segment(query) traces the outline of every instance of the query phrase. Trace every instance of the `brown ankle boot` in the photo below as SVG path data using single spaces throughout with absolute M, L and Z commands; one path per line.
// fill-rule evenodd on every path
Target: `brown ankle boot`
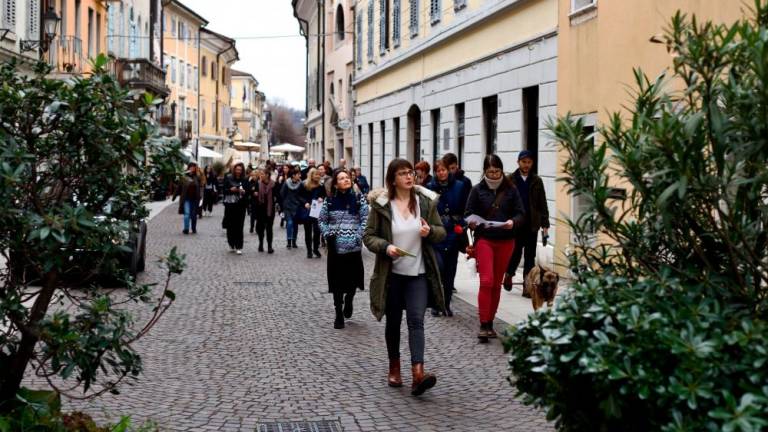
M 412 366 L 412 374 L 413 378 L 411 395 L 418 396 L 422 394 L 427 390 L 433 387 L 436 383 L 436 378 L 434 375 L 424 372 L 424 368 L 423 363 L 414 363 Z
M 400 363 L 400 359 L 390 359 L 389 362 L 388 385 L 391 387 L 401 387 L 402 383 Z

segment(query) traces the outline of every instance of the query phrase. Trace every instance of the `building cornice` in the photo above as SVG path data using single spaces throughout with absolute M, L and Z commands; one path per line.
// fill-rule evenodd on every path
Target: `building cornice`
M 467 13 L 470 15 L 460 22 L 424 39 L 413 45 L 401 50 L 397 54 L 392 56 L 384 63 L 379 65 L 368 71 L 357 72 L 353 85 L 358 85 L 398 66 L 409 60 L 416 55 L 430 50 L 448 41 L 463 32 L 467 31 L 484 23 L 491 16 L 519 6 L 533 0 L 506 0 L 496 3 L 492 3 L 472 11 L 467 10 L 461 13 Z M 383 60 L 379 56 L 378 61 Z M 391 50 L 388 57 L 392 52 Z

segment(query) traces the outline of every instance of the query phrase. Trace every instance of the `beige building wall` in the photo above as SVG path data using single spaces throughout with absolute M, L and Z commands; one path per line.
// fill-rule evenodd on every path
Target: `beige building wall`
M 711 19 L 717 22 L 732 22 L 742 16 L 744 3 L 737 1 L 709 0 L 658 0 L 624 1 L 599 0 L 579 11 L 572 11 L 572 0 L 559 0 L 558 90 L 557 111 L 559 117 L 569 113 L 584 115 L 588 126 L 601 125 L 607 121 L 609 113 L 623 110 L 622 106 L 630 102 L 629 88 L 634 88 L 633 68 L 640 67 L 649 76 L 654 78 L 671 67 L 671 58 L 663 45 L 651 43 L 649 39 L 654 35 L 662 33 L 678 9 L 689 15 L 695 14 L 701 21 Z M 557 184 L 557 217 L 576 217 L 574 198 L 567 195 L 564 185 Z M 557 224 L 555 258 L 561 264 L 565 265 L 565 254 L 572 238 L 566 224 Z M 567 155 L 560 150 L 558 166 L 562 167 Z
M 176 103 L 176 123 L 177 131 L 181 129 L 187 120 L 192 122 L 192 144 L 199 136 L 199 115 L 198 98 L 200 82 L 198 78 L 199 66 L 200 31 L 208 22 L 177 0 L 164 2 L 163 44 L 164 60 L 166 71 L 166 83 L 171 92 L 166 104 L 169 113 L 171 104 Z
M 336 0 L 327 4 L 325 18 L 326 22 L 325 49 L 325 96 L 323 102 L 325 106 L 325 149 L 323 159 L 331 162 L 334 167 L 339 166 L 339 162 L 342 158 L 348 161 L 347 167 L 352 166 L 353 154 L 353 138 L 352 91 L 353 51 L 354 41 L 352 0 Z
M 200 123 L 201 127 L 200 144 L 222 154 L 228 149 L 230 138 L 234 125 L 232 121 L 231 106 L 231 90 L 230 85 L 232 77 L 231 68 L 238 58 L 238 54 L 234 40 L 203 28 L 201 32 L 200 67 Z
M 89 61 L 101 54 L 106 54 L 107 46 L 107 8 L 105 2 L 96 0 L 52 0 L 57 13 L 62 19 L 59 29 L 58 35 L 52 43 L 47 56 L 50 64 L 54 67 L 53 74 L 61 76 L 71 74 L 80 74 L 89 73 L 92 69 Z M 42 9 L 44 1 L 38 0 L 36 4 Z M 17 8 L 26 2 L 16 0 Z

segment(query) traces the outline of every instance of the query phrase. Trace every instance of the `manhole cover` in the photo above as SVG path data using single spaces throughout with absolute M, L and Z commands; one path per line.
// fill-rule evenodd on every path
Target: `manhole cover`
M 322 421 L 276 422 L 266 422 L 258 423 L 255 429 L 255 432 L 343 432 L 343 429 L 339 421 L 335 420 L 331 421 L 324 420 Z

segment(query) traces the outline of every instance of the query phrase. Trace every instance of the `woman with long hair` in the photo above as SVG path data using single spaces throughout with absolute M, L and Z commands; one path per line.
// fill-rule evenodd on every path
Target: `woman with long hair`
M 282 188 L 285 183 L 291 176 L 291 166 L 285 162 L 284 164 L 280 166 L 279 171 L 277 175 L 276 183 L 281 217 L 280 224 L 280 228 L 284 227 L 286 220 L 285 215 L 283 211 L 283 202 L 281 192 L 282 192 Z
M 298 232 L 298 225 L 296 222 L 295 217 L 299 209 L 303 207 L 303 202 L 300 190 L 302 183 L 300 178 L 301 174 L 298 167 L 294 167 L 289 172 L 289 178 L 284 182 L 280 192 L 281 198 L 281 206 L 286 221 L 287 243 L 287 248 L 297 248 L 296 240 Z
M 436 209 L 437 194 L 415 184 L 415 173 L 411 163 L 403 159 L 396 159 L 389 163 L 386 175 L 386 190 L 375 190 L 368 193 L 371 209 L 364 235 L 364 243 L 369 250 L 377 255 L 370 285 L 371 309 L 378 321 L 386 315 L 385 337 L 389 359 L 388 385 L 398 387 L 402 385 L 400 369 L 400 330 L 403 309 L 406 310 L 412 371 L 412 395 L 418 396 L 436 384 L 436 376 L 424 372 L 424 315 L 428 305 L 443 310 L 444 300 L 437 260 L 433 246 L 445 239 L 446 233 Z
M 264 252 L 263 246 L 265 233 L 268 247 L 267 251 L 270 254 L 274 253 L 273 244 L 273 227 L 275 215 L 277 197 L 274 190 L 275 186 L 275 182 L 271 179 L 271 173 L 269 169 L 266 169 L 261 172 L 261 177 L 256 186 L 258 190 L 257 201 L 255 211 L 257 220 L 256 229 L 259 240 L 258 252 Z
M 505 175 L 502 161 L 496 154 L 490 154 L 485 157 L 483 165 L 483 177 L 479 183 L 473 187 L 469 195 L 465 214 L 468 218 L 471 214 L 480 217 L 485 221 L 502 223 L 502 226 L 490 227 L 470 220 L 469 226 L 474 232 L 474 246 L 479 278 L 478 308 L 480 323 L 478 338 L 483 342 L 487 342 L 488 338 L 498 337 L 492 325 L 499 305 L 503 277 L 514 249 L 515 239 L 514 228 L 524 222 L 524 208 L 517 189 Z
M 226 206 L 225 213 L 227 236 L 228 243 L 232 252 L 241 255 L 243 247 L 243 233 L 246 209 L 248 202 L 248 182 L 245 172 L 245 167 L 242 162 L 238 162 L 233 167 L 231 173 L 226 176 L 224 183 L 224 201 Z
M 327 196 L 325 188 L 321 181 L 322 179 L 321 173 L 315 168 L 311 168 L 307 174 L 307 178 L 303 183 L 303 187 L 301 193 L 304 203 L 305 210 L 308 215 L 314 201 L 317 205 L 321 205 Z M 307 258 L 311 259 L 313 256 L 317 258 L 321 257 L 319 250 L 321 232 L 318 223 L 318 218 L 307 216 L 303 223 L 305 235 L 305 243 L 307 250 Z
M 217 181 L 217 177 L 211 166 L 207 165 L 205 168 L 204 173 L 206 179 L 203 200 L 203 204 L 202 209 L 204 215 L 206 213 L 210 216 L 212 213 L 215 197 Z
M 466 187 L 464 183 L 455 179 L 450 173 L 446 164 L 443 160 L 437 160 L 434 166 L 435 177 L 426 187 L 440 195 L 437 207 L 439 215 L 447 234 L 446 239 L 435 246 L 444 290 L 445 302 L 445 315 L 451 317 L 453 313 L 450 307 L 453 291 L 459 253 L 459 244 L 465 228 L 464 213 L 470 189 Z M 434 308 L 431 315 L 439 316 L 441 312 Z
M 364 271 L 362 257 L 362 240 L 369 213 L 369 207 L 366 198 L 353 189 L 348 171 L 336 170 L 331 180 L 331 195 L 324 202 L 318 219 L 321 232 L 328 246 L 327 275 L 329 290 L 333 295 L 335 314 L 334 328 L 341 329 L 345 327 L 344 319 L 351 318 L 353 311 L 353 301 L 356 290 L 364 288 Z
M 258 184 L 261 177 L 261 172 L 257 168 L 250 171 L 248 178 L 248 213 L 250 217 L 250 228 L 249 230 L 250 234 L 254 234 L 257 217 L 258 194 L 259 192 Z

